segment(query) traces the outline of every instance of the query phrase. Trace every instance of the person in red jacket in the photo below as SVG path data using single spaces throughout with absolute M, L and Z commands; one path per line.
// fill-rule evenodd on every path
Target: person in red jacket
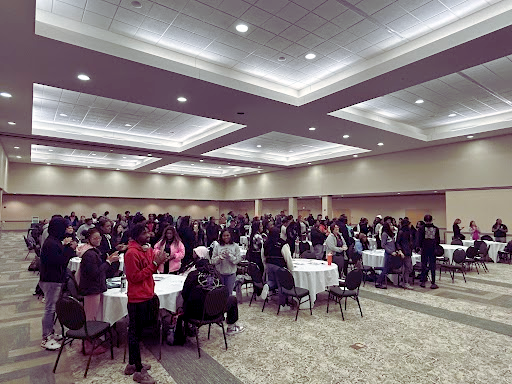
M 133 374 L 133 380 L 139 383 L 152 384 L 156 382 L 147 372 L 151 367 L 150 365 L 142 364 L 140 350 L 140 340 L 143 328 L 148 317 L 154 310 L 154 290 L 155 284 L 153 278 L 153 274 L 157 273 L 157 268 L 168 260 L 169 255 L 165 253 L 163 248 L 160 252 L 155 252 L 148 244 L 151 234 L 144 223 L 138 223 L 131 230 L 131 239 L 128 243 L 128 248 L 125 255 L 125 268 L 128 285 L 128 302 L 129 328 L 128 333 L 129 363 L 126 368 L 124 373 L 128 375 Z

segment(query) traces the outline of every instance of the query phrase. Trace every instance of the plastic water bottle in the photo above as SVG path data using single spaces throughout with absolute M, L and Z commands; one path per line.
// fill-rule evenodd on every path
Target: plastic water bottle
M 120 292 L 122 293 L 126 292 L 127 288 L 127 280 L 125 275 L 123 274 L 121 277 L 121 283 Z

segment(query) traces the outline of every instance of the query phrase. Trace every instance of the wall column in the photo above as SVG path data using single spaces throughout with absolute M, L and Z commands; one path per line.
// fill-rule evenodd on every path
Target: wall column
M 254 215 L 260 217 L 261 219 L 262 213 L 262 200 L 260 199 L 256 199 L 254 202 Z
M 326 215 L 327 217 L 328 215 L 329 219 L 332 219 L 333 210 L 332 209 L 332 196 L 322 196 L 322 215 L 324 219 Z
M 289 215 L 293 215 L 294 219 L 296 219 L 298 214 L 297 199 L 296 197 L 292 197 L 288 198 L 288 213 Z

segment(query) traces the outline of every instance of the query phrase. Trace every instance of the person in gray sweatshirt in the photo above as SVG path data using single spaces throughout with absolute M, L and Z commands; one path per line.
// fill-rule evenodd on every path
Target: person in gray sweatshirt
M 214 249 L 212 256 L 212 263 L 220 274 L 221 276 L 221 283 L 226 286 L 230 295 L 232 294 L 236 279 L 237 264 L 241 261 L 241 255 L 239 245 L 233 242 L 230 231 L 226 230 L 222 230 L 220 242 Z

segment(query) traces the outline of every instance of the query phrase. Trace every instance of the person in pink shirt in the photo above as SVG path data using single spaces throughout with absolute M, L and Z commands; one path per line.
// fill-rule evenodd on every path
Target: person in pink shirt
M 480 236 L 480 230 L 475 221 L 471 221 L 469 227 L 472 235 L 472 239 L 475 240 L 479 240 Z
M 160 265 L 158 269 L 158 273 L 164 273 L 166 274 L 175 272 L 179 270 L 181 266 L 181 261 L 184 257 L 185 253 L 185 248 L 174 226 L 169 225 L 163 231 L 161 239 L 156 243 L 154 248 L 156 252 L 160 252 L 163 249 L 165 253 L 170 254 L 170 259 L 165 263 Z

